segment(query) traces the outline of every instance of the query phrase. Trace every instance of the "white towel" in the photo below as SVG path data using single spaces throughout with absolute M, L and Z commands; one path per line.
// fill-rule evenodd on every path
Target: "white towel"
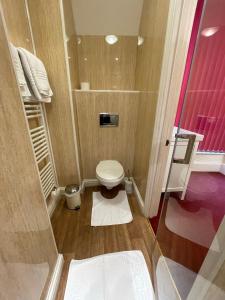
M 18 53 L 17 49 L 15 48 L 13 44 L 10 43 L 10 48 L 13 64 L 17 78 L 19 84 L 22 97 L 29 100 L 33 100 L 31 99 L 33 98 L 28 86 L 25 78 L 23 69 L 21 63 Z
M 18 50 L 22 65 L 24 72 L 26 77 L 29 82 L 30 87 L 35 97 L 38 101 L 45 102 L 51 102 L 51 98 L 50 98 L 53 94 L 48 81 L 47 73 L 43 64 L 41 60 L 25 49 L 23 48 L 17 48 Z

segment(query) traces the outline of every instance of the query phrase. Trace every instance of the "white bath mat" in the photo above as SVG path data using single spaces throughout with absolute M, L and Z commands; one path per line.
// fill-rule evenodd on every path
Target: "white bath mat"
M 93 192 L 93 204 L 92 209 L 91 226 L 101 226 L 121 224 L 128 223 L 132 221 L 133 219 L 128 200 L 127 195 L 125 191 L 119 191 L 118 195 L 114 198 L 112 199 L 108 199 L 103 197 L 100 192 Z
M 170 198 L 168 202 L 167 210 L 166 214 L 165 223 L 168 229 L 178 235 L 195 243 L 208 248 L 211 246 L 211 249 L 218 252 L 220 250 L 218 242 L 216 236 L 215 238 L 216 232 L 214 228 L 210 211 L 204 208 L 200 208 L 198 212 L 190 212 L 182 208 L 179 204 L 176 199 Z
M 155 299 L 152 285 L 145 260 L 141 251 L 127 251 L 123 252 L 119 252 L 102 255 L 88 259 L 80 260 L 72 260 L 70 264 L 64 300 L 134 300 L 150 300 Z

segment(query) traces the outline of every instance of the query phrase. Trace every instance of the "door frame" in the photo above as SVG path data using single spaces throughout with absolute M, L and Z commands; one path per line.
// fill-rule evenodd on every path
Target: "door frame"
M 157 216 L 163 182 L 165 169 L 167 161 L 169 149 L 165 141 L 170 140 L 173 129 L 176 112 L 178 104 L 182 81 L 185 67 L 189 44 L 196 8 L 198 0 L 170 0 L 164 51 L 159 88 L 152 142 L 149 160 L 149 166 L 144 207 L 144 213 L 146 217 L 152 217 Z

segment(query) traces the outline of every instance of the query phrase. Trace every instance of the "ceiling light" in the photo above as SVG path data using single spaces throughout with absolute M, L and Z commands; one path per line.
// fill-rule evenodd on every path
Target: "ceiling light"
M 116 43 L 118 41 L 118 37 L 115 35 L 108 35 L 105 37 L 105 41 L 109 44 L 112 45 Z
M 219 27 L 208 27 L 210 28 L 206 28 L 202 30 L 201 35 L 206 36 L 204 37 L 209 37 L 215 34 L 219 29 Z
M 138 46 L 142 45 L 144 42 L 144 38 L 140 36 L 138 36 Z

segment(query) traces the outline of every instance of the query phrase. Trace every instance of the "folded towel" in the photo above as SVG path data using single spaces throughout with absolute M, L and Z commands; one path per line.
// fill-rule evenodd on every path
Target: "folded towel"
M 47 73 L 43 64 L 41 60 L 25 49 L 23 48 L 17 48 L 18 50 L 22 65 L 25 75 L 29 83 L 32 92 L 37 100 L 43 102 L 51 102 L 51 98 L 50 98 L 53 94 L 49 84 Z
M 23 69 L 21 63 L 18 53 L 17 49 L 15 48 L 13 44 L 10 43 L 10 48 L 13 64 L 17 78 L 19 84 L 22 97 L 26 99 L 27 100 L 32 100 L 32 98 L 33 98 L 28 86 L 25 78 Z

